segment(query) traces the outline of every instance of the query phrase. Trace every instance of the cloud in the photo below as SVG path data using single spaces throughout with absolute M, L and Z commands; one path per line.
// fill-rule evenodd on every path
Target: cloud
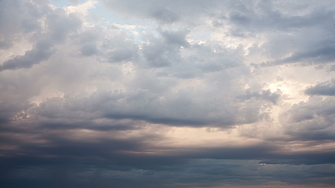
M 259 113 L 253 106 L 251 109 L 245 108 L 239 110 L 234 105 L 228 110 L 226 106 L 220 108 L 214 107 L 201 107 L 207 104 L 215 104 L 215 101 L 205 100 L 201 101 L 201 98 L 187 99 L 187 90 L 176 95 L 172 94 L 166 95 L 164 100 L 160 100 L 158 95 L 146 90 L 139 90 L 129 94 L 122 92 L 95 92 L 88 98 L 84 98 L 80 99 L 72 98 L 65 99 L 61 98 L 52 98 L 42 103 L 34 109 L 35 113 L 31 115 L 44 117 L 50 119 L 62 119 L 65 121 L 79 120 L 83 118 L 89 121 L 100 118 L 106 118 L 114 120 L 126 120 L 143 121 L 156 124 L 161 124 L 175 126 L 189 126 L 200 127 L 204 126 L 229 127 L 239 123 L 249 123 L 257 120 Z M 246 113 L 250 113 L 247 118 L 240 119 Z M 254 113 L 250 111 L 255 110 Z M 215 114 L 209 115 L 215 112 Z
M 168 43 L 169 43 L 182 46 L 184 47 L 188 47 L 189 45 L 185 38 L 188 33 L 188 31 L 176 31 L 178 32 L 170 31 L 165 31 L 159 30 L 160 33 L 166 41 Z
M 41 40 L 41 41 L 36 42 L 32 50 L 26 51 L 24 55 L 20 56 L 17 56 L 12 59 L 6 61 L 1 65 L 0 70 L 1 71 L 8 70 L 12 70 L 22 68 L 29 68 L 33 66 L 34 64 L 38 64 L 43 61 L 48 60 L 50 57 L 55 51 L 56 50 L 52 49 L 52 45 L 49 41 L 45 40 Z
M 84 44 L 80 50 L 82 55 L 86 56 L 90 56 L 95 54 L 99 51 L 98 50 L 95 44 L 91 43 L 86 43 L 88 44 Z
M 310 95 L 319 95 L 334 96 L 335 94 L 335 89 L 334 80 L 332 80 L 329 82 L 321 83 L 309 88 L 305 90 L 305 94 Z
M 1 27 L 0 31 L 1 35 L 0 36 L 5 38 L 10 37 L 24 33 L 27 34 L 31 32 L 37 31 L 41 29 L 41 26 L 39 20 L 43 15 L 51 9 L 45 6 L 41 5 L 34 4 L 28 1 L 13 0 L 15 1 L 0 1 L 1 7 L 1 12 L 0 25 L 6 25 L 6 27 Z M 16 14 L 16 10 L 20 10 L 20 14 Z
M 0 49 L 8 49 L 13 45 L 12 41 L 8 40 L 4 40 L 0 42 Z
M 304 140 L 334 140 L 335 138 L 334 125 L 333 127 L 335 110 L 332 106 L 334 102 L 331 98 L 327 99 L 323 99 L 318 97 L 313 97 L 306 102 L 302 102 L 293 106 L 281 116 L 283 125 L 286 127 L 286 133 L 293 137 L 293 139 Z
M 141 0 L 61 1 L 62 7 L 51 5 L 57 1 L 25 0 L 0 1 L 0 141 L 0 182 L 7 187 L 206 187 L 331 187 L 334 183 L 334 126 L 335 118 L 333 61 L 334 37 L 334 18 L 335 6 L 332 0 L 312 1 L 254 0 L 250 1 L 212 0 L 208 1 L 196 0 Z
M 152 10 L 151 10 L 149 14 L 151 17 L 163 23 L 171 23 L 175 22 L 179 19 L 177 14 L 165 8 L 156 8 Z
M 61 9 L 57 9 L 56 8 L 55 13 L 51 14 L 48 15 L 46 19 L 46 23 L 50 32 L 51 36 L 51 40 L 52 39 L 58 42 L 60 41 L 64 41 L 66 39 L 66 35 L 77 30 L 81 25 L 81 20 L 72 13 L 68 14 L 67 16 L 65 11 Z
M 270 90 L 264 90 L 261 92 L 250 92 L 250 90 L 246 90 L 246 94 L 242 96 L 240 96 L 237 98 L 247 100 L 253 98 L 267 100 L 273 103 L 274 104 L 276 104 L 278 101 L 279 100 L 281 91 L 280 90 L 272 94 Z
M 178 46 L 171 44 L 167 44 L 158 39 L 153 39 L 153 41 L 148 45 L 144 45 L 143 48 L 143 54 L 150 66 L 157 67 L 166 67 L 178 62 L 180 58 L 179 52 L 180 46 Z
M 286 64 L 293 63 L 300 63 L 304 65 L 313 64 L 319 64 L 330 63 L 334 62 L 334 53 L 333 55 L 334 47 L 332 43 L 331 46 L 323 46 L 318 48 L 318 45 L 316 48 L 307 50 L 302 52 L 297 52 L 292 55 L 291 56 L 284 59 L 272 62 L 266 62 L 261 64 L 261 66 L 269 66 Z

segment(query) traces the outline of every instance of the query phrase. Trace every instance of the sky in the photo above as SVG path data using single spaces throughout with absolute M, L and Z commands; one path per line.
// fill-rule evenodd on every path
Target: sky
M 13 188 L 74 188 L 111 188 L 284 188 L 335 187 L 335 2 L 330 0 L 111 0 L 0 0 L 0 187 Z

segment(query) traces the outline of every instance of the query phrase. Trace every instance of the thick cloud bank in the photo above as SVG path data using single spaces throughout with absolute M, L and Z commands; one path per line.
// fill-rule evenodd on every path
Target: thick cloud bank
M 308 1 L 300 0 L 289 1 L 281 0 L 122 0 L 0 0 L 0 165 L 0 187 L 65 187 L 116 187 L 267 187 L 335 187 L 335 87 L 335 3 L 331 0 Z

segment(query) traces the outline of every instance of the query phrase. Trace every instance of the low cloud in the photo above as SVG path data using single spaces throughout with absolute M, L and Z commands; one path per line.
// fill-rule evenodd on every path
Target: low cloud
M 334 68 L 334 24 L 335 5 L 333 0 L 312 1 L 254 0 L 249 1 L 213 0 L 122 0 L 80 1 L 0 0 L 0 140 L 1 186 L 10 187 L 159 187 L 329 187 L 334 185 L 335 100 Z
M 305 94 L 310 95 L 317 95 L 334 96 L 335 94 L 335 80 L 331 80 L 331 81 L 318 84 L 305 90 Z
M 52 47 L 52 45 L 49 41 L 45 40 L 42 40 L 35 43 L 33 49 L 25 52 L 25 54 L 21 56 L 17 56 L 12 59 L 5 61 L 0 67 L 0 71 L 9 70 L 11 70 L 23 68 L 29 68 L 33 66 L 34 64 L 38 64 L 42 62 L 43 61 L 48 60 L 50 57 L 55 51 Z

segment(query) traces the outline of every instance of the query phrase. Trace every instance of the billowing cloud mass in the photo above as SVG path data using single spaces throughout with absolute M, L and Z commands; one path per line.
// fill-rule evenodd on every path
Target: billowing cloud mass
M 68 188 L 73 187 L 122 188 L 191 187 L 235 187 L 335 187 L 335 4 L 333 0 L 306 1 L 302 0 L 128 0 L 0 0 L 0 180 L 1 187 L 43 187 Z

